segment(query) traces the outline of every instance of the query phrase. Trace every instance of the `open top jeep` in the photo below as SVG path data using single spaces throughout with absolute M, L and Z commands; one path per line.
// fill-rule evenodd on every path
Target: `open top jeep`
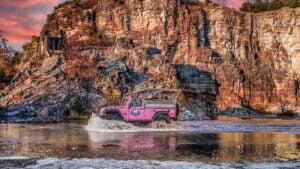
M 113 106 L 105 107 L 101 108 L 99 115 L 101 118 L 111 120 L 111 119 L 118 120 L 123 120 L 127 122 L 149 122 L 157 120 L 161 121 L 166 121 L 167 123 L 172 119 L 176 119 L 179 112 L 179 107 L 177 103 L 177 99 L 181 92 L 181 90 L 173 89 L 144 89 L 132 93 L 126 94 L 123 98 L 119 106 Z

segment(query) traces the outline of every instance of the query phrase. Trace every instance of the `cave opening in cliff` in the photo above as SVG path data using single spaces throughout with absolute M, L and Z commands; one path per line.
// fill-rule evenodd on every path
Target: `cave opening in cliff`
M 62 50 L 64 49 L 63 45 L 62 38 L 56 37 L 48 37 L 48 45 L 47 45 L 49 50 L 53 51 L 58 50 Z

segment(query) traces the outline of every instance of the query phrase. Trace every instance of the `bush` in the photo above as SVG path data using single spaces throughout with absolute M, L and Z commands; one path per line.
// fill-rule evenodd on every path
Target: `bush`
M 241 7 L 240 8 L 241 11 L 248 12 L 252 12 L 257 13 L 261 12 L 277 10 L 283 7 L 288 7 L 295 8 L 300 7 L 300 3 L 299 0 L 273 0 L 269 2 L 269 1 L 256 0 L 254 3 L 247 2 L 243 3 Z
M 70 107 L 71 111 L 77 114 L 78 115 L 84 115 L 85 113 L 84 114 L 85 110 L 85 105 L 83 99 L 80 97 L 78 97 L 74 99 L 71 103 Z
M 298 114 L 292 110 L 287 110 L 284 112 L 278 113 L 277 116 L 280 117 L 298 117 Z
M 125 0 L 115 0 L 113 1 L 117 2 L 121 4 L 124 4 L 125 2 Z
M 295 111 L 288 108 L 288 102 L 284 101 L 281 101 L 280 104 L 277 115 L 279 117 L 298 117 L 298 115 Z
M 17 65 L 21 63 L 22 59 L 22 53 L 18 52 L 16 52 L 16 53 L 12 59 L 11 61 L 13 65 Z
M 75 4 L 76 5 L 81 1 L 79 0 L 68 0 L 64 2 L 59 4 L 53 8 L 56 10 L 60 8 L 70 4 Z
M 3 69 L 1 67 L 0 70 L 0 82 L 4 82 L 5 80 L 5 73 Z

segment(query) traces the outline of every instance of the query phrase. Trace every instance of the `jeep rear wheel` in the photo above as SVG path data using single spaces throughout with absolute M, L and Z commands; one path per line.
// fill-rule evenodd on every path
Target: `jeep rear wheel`
M 156 121 L 160 121 L 168 123 L 170 123 L 170 119 L 168 115 L 166 114 L 157 114 L 154 120 Z

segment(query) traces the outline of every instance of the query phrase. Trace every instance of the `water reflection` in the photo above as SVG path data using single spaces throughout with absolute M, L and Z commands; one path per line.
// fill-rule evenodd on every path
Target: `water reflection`
M 248 161 L 258 162 L 274 160 L 279 160 L 283 161 L 290 160 L 295 160 L 300 158 L 300 133 L 286 133 L 282 132 L 278 133 L 204 133 L 178 132 L 151 132 L 129 133 L 103 133 L 86 131 L 82 125 L 70 124 L 58 124 L 56 125 L 0 125 L 0 155 L 5 156 L 20 155 L 40 157 L 78 157 L 95 158 L 104 157 L 118 159 L 137 159 L 170 160 L 203 161 L 233 162 Z
M 283 161 L 292 160 L 296 160 L 300 158 L 299 147 L 299 134 L 283 133 L 131 133 L 127 134 L 117 133 L 103 133 L 89 132 L 90 140 L 92 144 L 105 145 L 111 144 L 113 139 L 116 146 L 110 151 L 124 152 L 127 158 L 150 159 L 162 159 L 167 160 L 172 159 L 176 160 L 199 161 L 199 160 L 212 161 L 230 162 L 247 161 L 260 162 L 274 160 L 279 160 Z M 138 156 L 128 154 L 126 153 L 139 152 Z M 155 158 L 152 154 L 159 154 L 159 158 Z M 108 138 L 107 135 L 111 135 Z

